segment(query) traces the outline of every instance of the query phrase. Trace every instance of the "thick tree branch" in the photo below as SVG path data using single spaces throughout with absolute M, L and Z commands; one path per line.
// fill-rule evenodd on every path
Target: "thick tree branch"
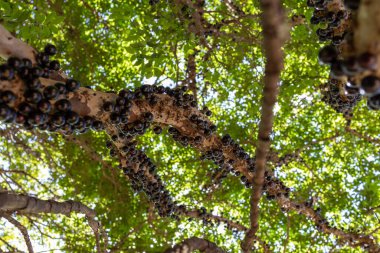
M 270 136 L 273 124 L 273 109 L 277 99 L 280 73 L 283 67 L 283 53 L 281 48 L 283 45 L 287 31 L 284 20 L 284 12 L 281 0 L 265 0 L 261 1 L 262 15 L 262 21 L 264 40 L 263 45 L 267 61 L 265 67 L 264 85 L 261 114 L 261 119 L 259 125 L 256 153 L 256 169 L 252 194 L 250 202 L 251 208 L 250 219 L 251 223 L 251 227 L 242 243 L 242 248 L 244 252 L 248 252 L 252 246 L 253 237 L 258 229 L 258 225 L 259 209 L 258 205 L 262 192 L 262 187 L 264 183 L 264 175 L 266 168 L 267 157 L 270 145 Z
M 7 59 L 11 56 L 17 57 L 20 58 L 26 58 L 31 59 L 33 63 L 37 62 L 35 60 L 37 53 L 34 49 L 24 42 L 15 38 L 14 36 L 1 25 L 0 26 L 0 32 L 1 36 L 0 43 L 0 57 Z
M 106 250 L 101 251 L 100 245 L 100 241 L 99 230 L 101 230 L 101 226 L 95 219 L 96 214 L 95 211 L 79 202 L 71 201 L 60 202 L 52 200 L 43 200 L 33 197 L 27 195 L 17 194 L 9 192 L 0 192 L 0 211 L 4 217 L 8 219 L 5 215 L 9 213 L 17 212 L 19 214 L 39 214 L 43 213 L 58 214 L 63 214 L 69 216 L 73 212 L 84 214 L 88 220 L 89 224 L 95 235 L 96 241 L 96 247 L 98 252 L 105 252 Z
M 35 214 L 42 213 L 63 214 L 69 216 L 73 212 L 81 213 L 93 219 L 96 215 L 95 211 L 86 206 L 79 202 L 72 201 L 60 202 L 52 200 L 41 200 L 27 195 L 17 194 L 9 192 L 0 192 L 0 211 L 5 212 L 17 212 L 21 214 Z
M 190 253 L 196 250 L 199 250 L 200 252 L 209 253 L 224 253 L 225 251 L 218 247 L 216 244 L 209 241 L 205 239 L 194 237 L 190 237 L 192 238 L 187 239 L 180 243 L 176 245 L 172 248 L 165 251 L 164 253 Z
M 357 2 L 361 2 L 356 18 L 354 30 L 354 47 L 356 51 L 355 54 L 358 55 L 369 52 L 376 54 L 379 58 L 380 52 L 380 36 L 378 32 L 380 28 L 380 2 L 376 0 L 364 0 Z M 380 65 L 378 64 L 377 73 L 378 76 L 380 73 Z M 346 52 L 344 53 L 350 54 L 350 52 Z M 378 59 L 377 62 L 380 60 Z

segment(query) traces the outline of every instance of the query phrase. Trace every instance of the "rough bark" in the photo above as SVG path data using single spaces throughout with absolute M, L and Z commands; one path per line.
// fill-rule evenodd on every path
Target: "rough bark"
M 165 251 L 164 253 L 190 253 L 196 250 L 199 250 L 200 252 L 209 253 L 223 253 L 225 252 L 214 243 L 211 242 L 205 239 L 197 238 L 198 237 L 194 237 L 187 239 L 182 242 L 181 243 L 176 245 L 172 248 Z

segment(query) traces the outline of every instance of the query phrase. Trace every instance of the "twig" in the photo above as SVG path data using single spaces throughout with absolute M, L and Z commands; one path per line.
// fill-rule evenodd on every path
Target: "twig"
M 48 187 L 35 177 L 28 173 L 22 170 L 8 170 L 0 169 L 0 174 L 4 173 L 13 173 L 22 174 L 33 179 L 34 180 L 46 190 L 51 194 L 56 197 L 57 195 Z
M 10 249 L 10 252 L 16 252 L 14 253 L 18 252 L 22 252 L 21 251 L 11 245 L 6 241 L 0 237 L 0 241 L 1 241 L 5 244 L 8 249 Z
M 236 222 L 230 220 L 226 218 L 216 215 L 214 215 L 206 213 L 205 215 L 204 213 L 204 218 L 215 221 L 216 222 L 221 222 L 227 224 L 227 227 L 236 229 L 239 231 L 247 231 L 248 229 L 248 228 Z M 188 210 L 190 211 L 185 211 L 183 214 L 188 217 L 195 218 L 203 218 L 203 217 L 199 212 L 198 210 Z
M 380 139 L 376 138 L 374 138 L 365 134 L 363 134 L 354 129 L 353 129 L 348 126 L 346 127 L 346 131 L 354 135 L 355 136 L 356 136 L 369 142 L 375 144 L 380 144 Z

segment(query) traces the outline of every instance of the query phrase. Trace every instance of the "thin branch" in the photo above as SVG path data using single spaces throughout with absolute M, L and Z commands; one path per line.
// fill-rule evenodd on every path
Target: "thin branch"
M 196 64 L 196 54 L 194 53 L 195 54 L 190 54 L 188 57 L 187 66 L 188 76 L 187 81 L 189 88 L 192 92 L 196 102 L 198 101 L 197 95 L 196 76 L 197 71 Z
M 11 245 L 6 241 L 0 237 L 0 241 L 2 241 L 10 251 L 11 252 L 17 253 L 15 252 L 21 252 L 21 251 Z
M 251 226 L 242 243 L 242 248 L 244 252 L 249 252 L 252 246 L 252 242 L 255 234 L 258 229 L 259 208 L 258 205 L 262 192 L 262 187 L 264 183 L 264 175 L 270 144 L 270 135 L 272 131 L 273 121 L 273 109 L 277 99 L 279 78 L 283 65 L 283 53 L 281 48 L 284 42 L 288 32 L 287 26 L 284 23 L 284 11 L 280 0 L 265 0 L 261 2 L 262 12 L 262 20 L 264 39 L 264 47 L 265 55 L 267 60 L 265 68 L 264 85 L 262 105 L 261 118 L 257 140 L 256 159 L 256 169 L 253 189 L 250 202 L 251 208 L 250 216 Z
M 376 144 L 380 144 L 380 139 L 369 136 L 365 134 L 361 133 L 360 132 L 356 130 L 351 128 L 352 127 L 347 126 L 346 129 L 346 131 L 354 135 L 355 136 L 365 140 L 371 143 Z
M 1 216 L 4 217 L 6 219 L 18 229 L 21 233 L 22 234 L 28 249 L 28 251 L 29 253 L 33 253 L 34 252 L 32 244 L 27 230 L 22 224 L 12 217 L 8 213 L 1 211 L 0 214 L 0 218 Z
M 13 173 L 22 174 L 33 179 L 34 180 L 46 190 L 55 197 L 57 197 L 57 195 L 48 187 L 35 177 L 28 173 L 22 170 L 8 170 L 0 169 L 0 174 L 5 173 L 3 174 L 9 173 Z

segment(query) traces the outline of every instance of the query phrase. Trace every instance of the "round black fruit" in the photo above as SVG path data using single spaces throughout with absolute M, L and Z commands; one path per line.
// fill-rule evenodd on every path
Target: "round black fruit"
M 10 57 L 9 59 L 8 57 L 7 63 L 9 67 L 17 69 L 21 67 L 22 66 L 22 62 L 19 58 L 15 57 Z
M 319 52 L 318 56 L 319 60 L 322 64 L 331 64 L 337 59 L 339 51 L 333 46 L 329 45 L 324 47 L 319 51 Z
M 64 111 L 62 112 L 70 111 L 72 107 L 70 102 L 66 99 L 60 99 L 62 100 L 58 100 L 55 104 L 55 109 L 57 109 L 59 111 Z
M 13 102 L 16 98 L 15 94 L 11 91 L 5 91 L 1 93 L 1 97 L 0 98 L 2 102 L 7 104 Z
M 68 111 L 65 116 L 66 116 L 66 122 L 71 125 L 76 125 L 74 124 L 78 123 L 79 119 L 80 119 L 79 115 L 75 112 L 71 111 Z
M 153 130 L 155 134 L 161 134 L 162 132 L 162 128 L 160 126 L 156 126 L 156 128 L 155 126 Z
M 377 95 L 370 97 L 367 102 L 367 105 L 370 109 L 375 110 L 380 110 L 380 94 L 377 94 Z
M 52 56 L 56 54 L 57 53 L 57 49 L 54 45 L 50 44 L 47 44 L 44 49 L 45 54 L 46 54 L 50 56 Z
M 55 60 L 53 62 L 52 60 L 49 64 L 49 69 L 56 71 L 58 71 L 60 69 L 60 65 L 59 61 Z
M 51 100 L 49 99 L 54 99 L 59 95 L 59 91 L 56 86 L 49 86 L 44 89 L 43 94 L 45 98 Z
M 361 82 L 361 87 L 363 91 L 367 94 L 372 94 L 377 92 L 380 91 L 380 80 L 378 77 L 374 76 L 368 76 L 364 78 L 363 78 Z
M 37 90 L 33 89 L 28 89 L 30 90 L 25 91 L 24 96 L 26 101 L 33 104 L 37 104 L 42 98 L 42 94 Z
M 33 107 L 27 103 L 26 102 L 22 102 L 18 107 L 18 111 L 23 115 L 26 116 L 31 112 L 33 111 Z
M 59 94 L 66 94 L 67 92 L 66 85 L 62 83 L 56 83 L 55 86 L 58 90 Z
M 44 113 L 48 113 L 50 112 L 52 107 L 50 102 L 46 99 L 42 99 L 37 105 L 37 107 L 40 111 Z
M 71 92 L 76 91 L 78 88 L 79 90 L 80 85 L 81 84 L 77 81 L 73 79 L 70 79 L 66 81 L 66 89 Z
M 60 112 L 58 112 L 53 115 L 52 114 L 51 121 L 51 122 L 54 126 L 59 127 L 63 126 L 66 123 L 66 119 L 64 113 Z

